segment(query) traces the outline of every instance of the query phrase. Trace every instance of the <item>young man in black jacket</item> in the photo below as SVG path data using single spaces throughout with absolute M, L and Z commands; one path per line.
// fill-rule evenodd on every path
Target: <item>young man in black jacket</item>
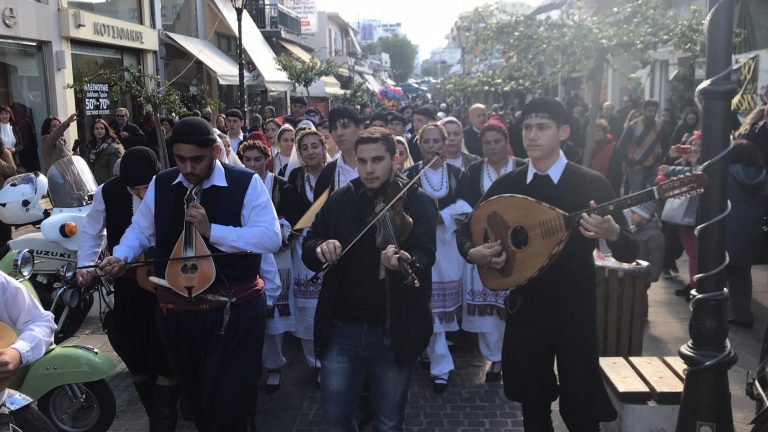
M 356 431 L 355 416 L 358 398 L 366 375 L 369 382 L 375 430 L 402 430 L 412 368 L 427 345 L 432 332 L 431 297 L 431 268 L 435 260 L 437 211 L 430 199 L 416 187 L 409 189 L 404 200 L 404 212 L 413 219 L 413 229 L 400 246 L 390 244 L 383 250 L 377 246 L 375 226 L 365 232 L 357 243 L 350 245 L 355 236 L 394 195 L 391 191 L 405 184 L 407 180 L 395 174 L 398 163 L 394 135 L 382 128 L 372 128 L 360 134 L 355 144 L 359 177 L 332 194 L 317 216 L 303 245 L 303 261 L 311 269 L 317 271 L 326 263 L 333 264 L 324 276 L 317 307 L 315 326 L 315 347 L 321 363 L 321 404 L 326 426 L 333 431 Z M 420 282 L 418 286 L 406 284 L 398 265 L 398 259 L 408 263 Z M 343 248 L 349 246 L 349 250 L 342 255 Z
M 597 346 L 595 269 L 593 255 L 598 239 L 606 239 L 615 259 L 629 263 L 637 256 L 637 245 L 626 225 L 626 220 L 620 211 L 612 216 L 581 214 L 579 232 L 572 232 L 561 252 L 541 274 L 508 294 L 507 301 L 508 314 L 502 351 L 502 369 L 506 397 L 522 404 L 525 431 L 552 431 L 551 403 L 560 396 L 560 412 L 569 430 L 582 432 L 599 431 L 599 421 L 613 421 L 617 415 L 606 393 L 599 370 Z M 609 201 L 614 198 L 613 188 L 601 174 L 566 160 L 559 147 L 570 135 L 570 115 L 561 102 L 551 98 L 533 98 L 523 109 L 523 141 L 530 160 L 528 166 L 505 175 L 496 180 L 486 192 L 481 202 L 500 194 L 517 194 L 527 196 L 572 213 Z M 471 219 L 457 230 L 457 241 L 461 254 L 471 263 L 496 269 L 502 268 L 507 259 L 498 241 L 474 247 L 470 231 Z M 557 358 L 557 377 L 553 367 Z

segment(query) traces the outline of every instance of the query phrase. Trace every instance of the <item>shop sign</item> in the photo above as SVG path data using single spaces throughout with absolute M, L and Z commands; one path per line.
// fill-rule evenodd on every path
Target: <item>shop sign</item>
M 120 26 L 95 22 L 93 24 L 93 33 L 95 36 L 113 39 L 119 41 L 125 41 L 143 44 L 143 32 Z
M 85 97 L 85 115 L 110 115 L 109 84 L 107 83 L 89 83 L 84 85 Z
M 301 23 L 301 34 L 314 34 L 317 30 L 317 0 L 290 0 L 283 3 L 287 8 L 291 10 L 299 16 Z

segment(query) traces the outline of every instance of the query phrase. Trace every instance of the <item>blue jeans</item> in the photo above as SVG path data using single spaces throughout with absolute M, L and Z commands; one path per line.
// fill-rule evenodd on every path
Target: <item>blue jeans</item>
M 322 359 L 320 392 L 322 412 L 327 428 L 333 432 L 358 432 L 355 417 L 364 380 L 367 376 L 370 386 L 371 407 L 374 419 L 373 428 L 374 432 L 402 431 L 405 418 L 405 410 L 413 365 L 402 367 L 397 366 L 391 346 L 385 336 L 385 330 L 383 326 L 343 323 L 334 321 L 328 345 Z

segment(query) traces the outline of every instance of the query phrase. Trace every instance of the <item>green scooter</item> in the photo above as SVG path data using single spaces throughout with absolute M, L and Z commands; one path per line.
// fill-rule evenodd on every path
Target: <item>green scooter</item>
M 107 355 L 90 346 L 82 345 L 52 345 L 42 358 L 21 368 L 10 383 L 9 388 L 17 391 L 36 401 L 38 410 L 61 432 L 107 432 L 114 420 L 116 412 L 116 403 L 114 395 L 105 378 L 115 372 L 116 366 L 113 360 Z M 0 261 L 0 270 L 20 281 L 37 300 L 37 296 L 31 284 L 26 278 L 34 264 L 32 254 L 23 254 L 10 251 Z

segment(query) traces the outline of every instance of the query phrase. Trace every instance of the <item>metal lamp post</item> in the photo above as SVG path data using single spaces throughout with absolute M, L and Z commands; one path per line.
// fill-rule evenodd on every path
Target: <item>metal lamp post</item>
M 728 146 L 730 135 L 731 101 L 738 89 L 731 79 L 733 21 L 734 17 L 734 0 L 709 0 L 709 16 L 707 20 L 706 71 L 707 80 L 698 88 L 702 101 L 702 160 L 706 161 L 701 170 L 707 174 L 709 186 L 699 200 L 698 220 L 702 225 L 697 228 L 698 243 L 698 272 L 701 276 L 696 281 L 696 296 L 692 302 L 692 313 L 689 326 L 691 340 L 679 349 L 679 354 L 688 366 L 677 424 L 677 432 L 730 432 L 734 430 L 728 375 L 728 371 L 736 362 L 737 358 L 728 340 L 728 325 L 725 318 L 728 301 L 724 270 L 727 259 L 725 252 L 725 222 L 721 217 L 728 211 L 727 196 L 727 158 L 720 157 Z
M 238 58 L 238 87 L 239 107 L 243 112 L 245 116 L 246 105 L 245 100 L 244 64 L 243 57 L 242 19 L 242 15 L 246 5 L 247 0 L 230 0 L 236 12 L 237 17 L 238 35 L 237 39 L 238 43 L 238 48 L 237 52 Z

